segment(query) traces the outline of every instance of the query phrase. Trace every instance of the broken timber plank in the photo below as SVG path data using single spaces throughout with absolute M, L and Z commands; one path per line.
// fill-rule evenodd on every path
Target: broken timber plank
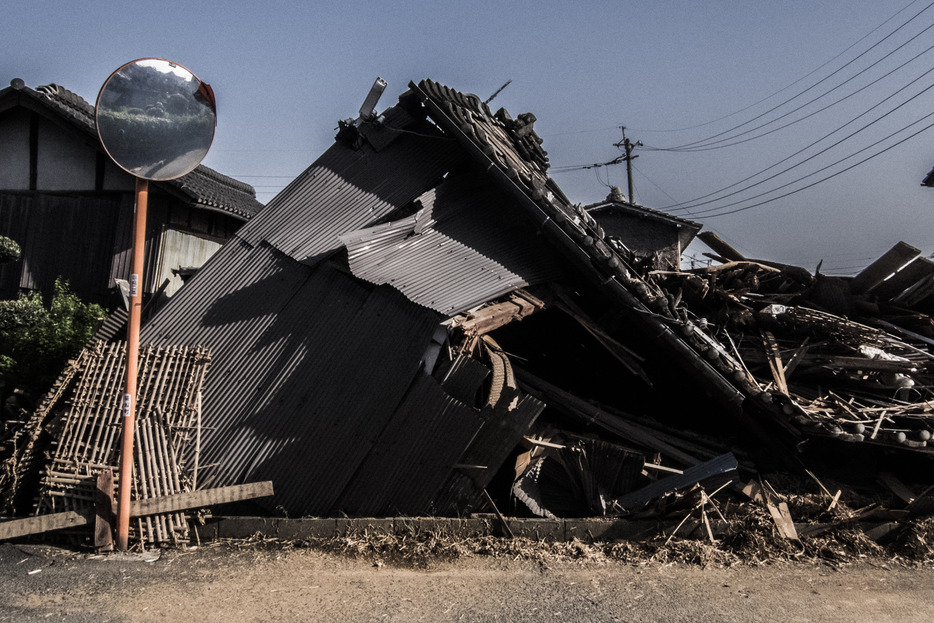
M 89 508 L 81 513 L 73 511 L 31 517 L 0 522 L 0 540 L 4 540 L 66 528 L 88 525 L 94 515 L 94 510 Z
M 253 483 L 190 492 L 157 498 L 131 501 L 130 517 L 137 517 L 175 512 L 243 500 L 270 496 L 274 494 L 271 480 Z M 4 540 L 61 529 L 88 525 L 95 520 L 96 513 L 93 507 L 81 512 L 72 511 L 11 520 L 0 522 L 0 540 Z
M 907 264 L 921 253 L 919 249 L 902 241 L 898 243 L 854 277 L 850 283 L 850 291 L 854 294 L 862 294 L 867 292 L 884 281 L 888 277 Z
M 762 331 L 762 338 L 767 350 L 767 354 L 769 366 L 772 373 L 776 389 L 784 395 L 788 395 L 788 389 L 784 373 L 784 368 L 777 342 L 771 332 L 767 331 Z
M 514 321 L 520 320 L 546 307 L 546 302 L 524 291 L 516 291 L 511 294 L 508 300 L 496 303 L 469 314 L 462 320 L 454 324 L 468 335 L 483 335 Z
M 777 505 L 767 501 L 766 505 L 774 521 L 780 535 L 784 538 L 790 540 L 799 540 L 797 532 L 788 507 L 786 502 L 781 502 Z
M 131 516 L 143 516 L 175 512 L 180 511 L 255 498 L 266 497 L 273 495 L 273 486 L 271 481 L 260 482 L 189 492 L 167 496 L 132 501 L 130 512 Z
M 116 518 L 113 511 L 114 499 L 113 472 L 109 469 L 98 473 L 95 495 L 95 506 L 94 515 L 95 519 L 94 536 L 94 547 L 100 551 L 111 551 L 113 547 L 113 534 L 116 522 Z
M 927 258 L 919 257 L 904 267 L 892 276 L 871 289 L 869 293 L 881 301 L 888 301 L 897 296 L 910 287 L 933 274 L 934 274 L 934 261 Z
M 709 230 L 700 232 L 696 237 L 701 240 L 717 254 L 725 259 L 733 261 L 742 261 L 748 259 L 727 243 L 715 233 Z

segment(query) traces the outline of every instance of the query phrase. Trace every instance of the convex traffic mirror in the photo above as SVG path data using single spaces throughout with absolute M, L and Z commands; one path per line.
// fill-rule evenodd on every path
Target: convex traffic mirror
M 149 180 L 171 180 L 186 174 L 198 166 L 210 148 L 216 128 L 216 108 L 212 89 L 184 67 L 168 60 L 148 58 L 130 62 L 117 69 L 104 84 L 99 94 L 96 107 L 97 130 L 103 147 L 118 166 L 137 177 Z

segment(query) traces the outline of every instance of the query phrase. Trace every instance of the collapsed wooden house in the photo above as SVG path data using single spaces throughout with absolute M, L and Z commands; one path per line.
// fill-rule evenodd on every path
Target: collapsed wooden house
M 463 514 L 485 506 L 489 490 L 501 485 L 538 515 L 635 513 L 657 495 L 736 472 L 738 447 L 769 448 L 754 459 L 796 463 L 795 445 L 812 433 L 843 444 L 857 440 L 825 424 L 833 407 L 849 413 L 854 407 L 797 387 L 783 356 L 803 364 L 807 342 L 783 342 L 782 325 L 821 324 L 830 335 L 858 333 L 872 347 L 816 364 L 868 373 L 916 374 L 927 345 L 899 340 L 893 360 L 877 355 L 895 344 L 884 335 L 830 319 L 834 312 L 793 305 L 815 278 L 802 269 L 747 262 L 701 273 L 682 273 L 659 248 L 625 243 L 627 213 L 675 227 L 671 248 L 684 248 L 700 227 L 619 202 L 589 210 L 572 203 L 547 175 L 548 159 L 529 114 L 512 118 L 504 109 L 493 113 L 478 97 L 426 80 L 413 84 L 385 111 L 341 122 L 335 143 L 236 234 L 144 328 L 142 340 L 156 348 L 201 347 L 211 351 L 211 366 L 203 381 L 198 485 L 212 488 L 259 481 L 275 482 L 275 495 L 263 501 L 265 508 L 294 516 Z M 858 419 L 879 429 L 861 439 L 872 446 L 928 454 L 921 432 L 930 429 L 928 389 L 917 382 L 910 397 L 914 429 L 902 439 L 889 416 L 863 411 Z M 730 440 L 681 431 L 684 421 L 719 431 L 732 430 Z M 779 299 L 767 299 L 748 283 L 770 283 Z M 717 275 L 728 275 L 741 286 L 730 290 Z M 614 221 L 600 222 L 602 208 L 612 208 Z

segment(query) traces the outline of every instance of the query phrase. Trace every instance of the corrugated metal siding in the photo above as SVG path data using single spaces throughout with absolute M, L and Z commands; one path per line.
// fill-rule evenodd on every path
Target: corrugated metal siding
M 50 195 L 25 193 L 0 195 L 0 234 L 11 238 L 19 244 L 22 250 L 22 259 L 4 270 L 3 288 L 8 295 L 21 288 L 51 291 L 55 279 L 60 276 L 68 280 L 73 291 L 83 298 L 98 299 L 113 283 L 108 283 L 114 237 L 114 225 L 121 208 L 119 199 L 84 196 Z
M 450 140 L 405 134 L 377 153 L 366 144 L 356 151 L 340 143 L 335 144 L 263 209 L 261 219 L 254 219 L 237 233 L 251 245 L 264 241 L 297 260 L 304 261 L 340 247 L 339 235 L 372 224 L 398 208 L 407 204 L 438 182 L 443 174 L 464 157 L 461 149 L 453 148 Z
M 463 404 L 446 394 L 432 377 L 420 375 L 353 479 L 332 514 L 340 512 L 359 516 L 414 515 L 432 513 L 432 499 L 450 475 L 454 465 L 484 423 L 477 410 Z
M 415 375 L 438 321 L 437 315 L 411 304 L 390 288 L 372 288 L 324 262 L 313 268 L 299 264 L 264 244 L 253 249 L 239 240 L 223 248 L 223 262 L 210 262 L 203 274 L 176 295 L 186 304 L 171 303 L 145 328 L 144 342 L 176 343 L 184 336 L 184 342 L 207 346 L 216 354 L 205 386 L 201 464 L 217 464 L 202 482 L 207 487 L 257 480 L 274 480 L 277 493 L 270 506 L 281 505 L 293 514 L 323 514 L 330 510 L 385 426 Z
M 350 267 L 356 276 L 378 284 L 389 284 L 401 291 L 411 300 L 447 315 L 453 315 L 521 287 L 558 278 L 562 275 L 562 268 L 553 261 L 553 255 L 510 207 L 503 193 L 472 175 L 449 180 L 421 197 L 422 210 L 406 219 L 342 235 L 340 240 L 348 247 Z

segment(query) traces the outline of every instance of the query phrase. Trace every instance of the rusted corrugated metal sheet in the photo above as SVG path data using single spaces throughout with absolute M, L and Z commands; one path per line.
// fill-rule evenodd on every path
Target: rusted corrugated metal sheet
M 421 209 L 405 219 L 342 235 L 341 240 L 347 246 L 350 267 L 356 276 L 378 284 L 391 284 L 413 301 L 449 316 L 471 308 L 518 288 L 559 278 L 564 273 L 540 240 L 508 205 L 508 197 L 475 175 L 452 178 L 419 198 Z

